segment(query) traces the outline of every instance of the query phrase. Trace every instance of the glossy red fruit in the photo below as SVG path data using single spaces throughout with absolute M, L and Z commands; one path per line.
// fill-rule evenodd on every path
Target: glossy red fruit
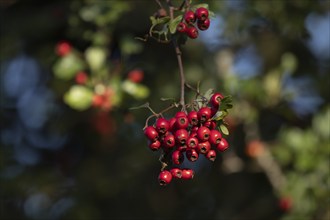
M 220 93 L 214 93 L 211 97 L 209 103 L 210 101 L 210 103 L 214 108 L 218 110 L 219 104 L 220 106 L 221 100 L 225 97 Z
M 196 19 L 195 13 L 192 11 L 187 11 L 184 15 L 184 19 L 187 24 L 191 24 L 195 23 Z
M 192 179 L 194 176 L 194 171 L 190 169 L 184 169 L 183 168 L 182 173 L 181 179 L 187 179 L 185 180 Z
M 189 135 L 187 130 L 184 129 L 180 129 L 175 132 L 175 137 L 176 143 L 182 146 L 183 145 L 185 145 Z
M 197 130 L 197 137 L 200 142 L 203 142 L 208 140 L 210 136 L 210 131 L 207 127 L 203 126 L 201 127 Z
M 187 115 L 183 112 L 178 112 L 175 117 L 176 119 L 175 127 L 178 129 L 186 129 L 189 125 L 189 123 Z
M 176 118 L 174 117 L 170 119 L 169 122 L 169 131 L 173 132 L 174 131 L 176 130 L 175 123 L 176 125 Z
M 128 74 L 128 77 L 127 77 L 130 81 L 135 83 L 139 83 L 143 80 L 144 76 L 144 72 L 142 70 L 138 69 L 133 69 L 135 70 L 131 70 Z
M 199 35 L 197 28 L 193 26 L 191 26 L 187 28 L 186 33 L 188 37 L 192 39 L 196 39 Z
M 209 12 L 208 9 L 207 9 L 203 7 L 199 7 L 201 8 L 197 8 L 195 12 L 196 18 L 201 21 L 202 21 L 206 20 L 209 16 Z
M 219 141 L 219 145 L 218 143 L 216 147 L 220 152 L 222 152 L 229 148 L 229 145 L 226 139 L 224 138 L 222 138 L 220 142 Z
M 208 19 L 202 21 L 198 21 L 197 26 L 201 31 L 207 30 L 209 28 L 210 24 L 210 20 Z
M 204 154 L 206 154 L 211 148 L 211 146 L 209 142 L 207 141 L 203 142 L 200 142 L 197 147 L 199 153 Z
M 190 148 L 194 149 L 197 148 L 199 142 L 197 138 L 195 137 L 190 136 L 187 140 L 187 147 Z
M 84 72 L 78 72 L 75 77 L 75 80 L 77 84 L 86 84 L 86 83 L 88 79 L 88 77 L 86 73 Z
M 165 171 L 161 171 L 159 174 L 158 179 L 160 185 L 164 186 L 170 183 L 172 179 L 172 175 L 170 171 L 164 170 Z
M 170 125 L 168 121 L 164 118 L 158 118 L 156 122 L 156 129 L 159 133 L 163 134 L 167 132 L 169 129 Z
M 210 133 L 209 141 L 211 144 L 212 145 L 218 145 L 220 142 L 222 138 L 222 137 L 221 133 L 217 130 L 211 130 Z
M 184 159 L 184 155 L 183 155 L 182 151 L 176 150 L 174 152 L 173 150 L 172 156 L 172 160 L 173 164 L 174 164 L 178 165 L 182 163 Z
M 207 121 L 202 125 L 210 129 L 211 130 L 215 129 L 216 127 L 216 122 L 212 120 L 209 120 Z
M 156 140 L 154 141 L 149 143 L 149 147 L 152 151 L 156 151 L 160 149 L 161 148 L 161 144 L 160 141 Z
M 194 126 L 198 125 L 198 121 L 199 123 L 198 118 L 197 111 L 192 111 L 188 113 L 188 117 L 189 123 L 193 126 Z
M 216 151 L 211 149 L 211 150 L 208 151 L 205 156 L 207 156 L 205 157 L 211 161 L 215 161 L 216 157 Z
M 169 134 L 165 136 L 163 141 L 163 145 L 167 148 L 173 148 L 175 145 L 175 138 L 173 134 Z
M 72 49 L 71 44 L 65 41 L 63 41 L 59 42 L 56 46 L 56 52 L 58 56 L 64 56 L 70 53 Z
M 157 140 L 159 136 L 157 130 L 152 126 L 148 126 L 144 131 L 145 136 L 151 141 L 153 141 Z
M 181 33 L 185 33 L 187 29 L 187 27 L 186 23 L 182 22 L 180 22 L 177 27 L 177 31 Z
M 201 123 L 203 123 L 207 121 L 209 118 L 210 120 L 211 114 L 211 108 L 207 107 L 202 107 L 198 112 L 198 118 Z
M 181 178 L 182 176 L 182 170 L 178 168 L 172 168 L 170 171 L 172 175 L 173 178 Z
M 197 151 L 195 149 L 189 148 L 188 150 L 187 148 L 186 155 L 187 159 L 192 162 L 196 161 L 198 159 L 199 155 Z

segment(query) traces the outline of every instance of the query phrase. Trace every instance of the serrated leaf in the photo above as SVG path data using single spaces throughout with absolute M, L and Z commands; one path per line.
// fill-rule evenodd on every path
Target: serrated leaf
M 218 111 L 212 118 L 212 120 L 216 120 L 217 121 L 221 120 L 227 116 L 228 114 L 228 112 L 226 111 Z
M 229 135 L 229 131 L 225 125 L 223 124 L 222 123 L 219 127 L 221 131 L 224 135 Z
M 203 96 L 208 100 L 211 98 L 214 93 L 214 89 L 208 89 L 204 94 Z
M 225 110 L 229 109 L 233 107 L 232 101 L 232 97 L 231 96 L 227 96 L 225 97 L 224 97 L 221 101 L 220 105 L 219 110 L 223 110 L 227 111 Z
M 176 32 L 177 26 L 181 21 L 182 19 L 182 15 L 180 15 L 178 16 L 169 22 L 169 29 L 171 34 L 174 34 Z

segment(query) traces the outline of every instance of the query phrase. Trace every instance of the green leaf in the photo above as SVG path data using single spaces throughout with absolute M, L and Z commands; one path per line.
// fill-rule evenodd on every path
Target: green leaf
M 157 23 L 157 21 L 155 17 L 154 16 L 150 16 L 150 19 L 153 26 L 155 26 Z
M 98 70 L 104 65 L 107 55 L 107 53 L 105 49 L 101 47 L 89 47 L 85 52 L 85 56 L 88 63 L 90 67 L 93 71 L 97 71 Z
M 143 85 L 134 83 L 129 80 L 125 80 L 122 84 L 122 89 L 127 93 L 133 96 L 134 98 L 139 99 L 143 99 L 149 96 L 150 92 L 148 88 L 149 87 L 147 87 Z
M 85 67 L 85 65 L 83 61 L 77 56 L 73 53 L 71 53 L 67 55 L 63 57 L 62 57 L 55 63 L 53 67 L 53 71 L 56 77 L 57 77 L 64 80 L 69 80 L 73 78 L 76 74 L 79 71 L 84 69 Z
M 170 21 L 170 17 L 168 16 L 167 16 L 160 18 L 155 18 L 154 16 L 150 16 L 150 21 L 151 19 L 152 26 L 156 26 L 157 25 L 166 23 Z
M 204 94 L 203 96 L 208 100 L 210 100 L 210 99 L 214 93 L 214 89 L 208 89 Z
M 182 18 L 182 15 L 180 15 L 178 16 L 169 22 L 169 29 L 171 34 L 174 34 L 176 31 L 177 25 L 181 22 Z
M 221 101 L 220 105 L 219 110 L 225 110 L 229 109 L 233 107 L 232 101 L 232 97 L 230 96 L 225 96 Z
M 229 135 L 229 131 L 225 125 L 223 124 L 222 123 L 219 127 L 221 131 L 224 135 Z
M 76 110 L 82 111 L 87 109 L 91 106 L 92 102 L 93 92 L 89 89 L 87 87 L 78 85 L 73 85 L 64 95 L 64 99 L 65 103 L 71 107 Z
M 212 118 L 212 120 L 216 120 L 217 121 L 221 120 L 227 116 L 228 114 L 228 112 L 226 111 L 218 111 Z

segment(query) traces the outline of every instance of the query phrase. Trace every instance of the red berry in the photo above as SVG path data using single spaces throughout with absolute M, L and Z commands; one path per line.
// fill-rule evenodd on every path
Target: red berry
M 181 33 L 185 33 L 187 29 L 187 27 L 186 23 L 182 22 L 180 22 L 177 27 L 177 31 Z
M 131 70 L 128 74 L 128 79 L 133 82 L 135 83 L 139 83 L 143 80 L 144 76 L 144 72 L 142 70 L 138 69 L 133 69 L 135 70 Z
M 211 130 L 215 129 L 216 125 L 216 122 L 214 121 L 209 121 L 211 120 L 207 121 L 202 125 L 210 129 Z
M 175 125 L 176 123 L 176 118 L 171 118 L 169 121 L 169 131 L 173 132 L 174 131 L 177 129 Z
M 228 150 L 229 145 L 226 139 L 224 138 L 222 138 L 218 145 L 216 147 L 218 150 L 222 152 L 226 150 L 227 148 Z
M 170 172 L 166 170 L 162 171 L 161 171 L 158 177 L 159 184 L 163 186 L 164 186 L 170 183 L 172 179 L 172 175 L 171 172 Z
M 287 212 L 292 208 L 292 199 L 289 197 L 283 197 L 285 198 L 281 198 L 279 201 L 279 206 L 282 211 Z
M 175 115 L 175 118 L 186 117 L 187 117 L 186 113 L 181 111 L 179 113 L 178 111 Z
M 205 155 L 207 159 L 209 159 L 211 161 L 215 161 L 216 157 L 216 151 L 211 149 L 211 150 L 208 151 L 206 155 Z
M 185 129 L 189 126 L 189 122 L 187 117 L 185 115 L 184 117 L 180 117 L 176 118 L 175 128 L 176 127 L 178 129 Z
M 210 24 L 210 20 L 208 19 L 202 21 L 198 21 L 197 26 L 201 31 L 207 30 L 209 28 Z
M 185 145 L 180 146 L 180 144 L 177 148 L 178 151 L 185 152 L 187 150 L 187 146 Z
M 197 28 L 193 27 L 195 26 L 191 26 L 187 28 L 186 33 L 189 38 L 195 39 L 197 38 L 199 34 Z
M 97 107 L 103 106 L 102 105 L 104 102 L 103 96 L 101 95 L 94 94 L 92 100 L 92 106 Z
M 65 41 L 61 41 L 63 42 L 59 42 L 56 47 L 56 52 L 58 56 L 64 56 L 70 53 L 72 49 L 71 44 Z
M 197 8 L 195 12 L 196 18 L 201 21 L 202 21 L 206 20 L 209 16 L 209 12 L 208 9 L 207 9 L 203 7 L 199 7 L 201 8 Z
M 182 151 L 176 150 L 172 153 L 172 162 L 177 165 L 181 164 L 182 163 L 184 159 L 184 155 L 183 155 Z
M 194 149 L 190 149 L 192 148 L 188 149 L 187 148 L 186 155 L 187 159 L 192 162 L 196 161 L 197 160 L 199 156 L 198 152 Z
M 154 141 L 158 138 L 158 133 L 154 127 L 152 126 L 148 126 L 144 131 L 145 136 L 146 136 L 149 140 Z
M 195 13 L 192 11 L 187 11 L 184 15 L 184 20 L 185 20 L 187 24 L 191 24 L 195 23 L 196 19 Z
M 186 180 L 191 179 L 194 177 L 194 171 L 190 169 L 183 169 L 182 171 L 182 175 L 181 179 L 188 179 Z
M 221 133 L 217 130 L 211 130 L 210 133 L 209 141 L 212 145 L 216 145 L 219 144 L 222 138 L 222 137 Z
M 170 126 L 169 122 L 166 119 L 162 118 L 158 118 L 156 122 L 156 129 L 158 132 L 163 134 L 167 132 Z
M 202 142 L 207 141 L 209 139 L 210 135 L 210 131 L 207 127 L 203 126 L 201 127 L 197 130 L 197 138 Z
M 220 93 L 214 93 L 210 99 L 210 103 L 212 106 L 213 107 L 218 110 L 219 104 L 220 106 L 221 100 L 225 97 Z
M 199 142 L 197 138 L 196 137 L 192 137 L 190 136 L 187 140 L 187 147 L 192 148 L 197 148 Z
M 87 82 L 88 78 L 86 73 L 84 72 L 78 72 L 76 76 L 75 75 L 75 80 L 77 84 L 85 84 Z
M 211 147 L 210 143 L 207 141 L 203 142 L 200 142 L 197 147 L 198 151 L 203 154 L 206 154 L 211 148 Z
M 165 136 L 163 142 L 164 146 L 168 148 L 173 148 L 175 145 L 175 140 L 174 135 L 170 134 L 169 134 Z
M 156 151 L 160 149 L 161 145 L 160 141 L 156 140 L 154 141 L 149 143 L 149 147 L 152 151 Z
M 198 125 L 198 116 L 196 111 L 191 111 L 190 113 L 189 111 L 188 117 L 189 123 L 194 126 Z
M 207 121 L 209 118 L 210 120 L 211 114 L 211 109 L 208 107 L 202 107 L 198 112 L 198 119 L 203 123 Z
M 185 145 L 189 135 L 187 131 L 188 130 L 182 129 L 180 129 L 176 131 L 175 134 L 175 138 L 177 142 L 177 144 L 178 144 L 182 145 L 180 146 Z
M 173 178 L 181 178 L 182 176 L 182 170 L 178 168 L 172 168 L 170 171 L 172 175 Z

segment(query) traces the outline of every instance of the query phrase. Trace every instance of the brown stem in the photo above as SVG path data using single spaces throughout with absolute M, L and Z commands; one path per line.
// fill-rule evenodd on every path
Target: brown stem
M 175 50 L 178 63 L 179 67 L 180 77 L 180 83 L 181 81 L 180 88 L 180 104 L 182 107 L 182 111 L 186 112 L 185 99 L 185 92 L 184 88 L 185 84 L 185 79 L 183 67 L 182 60 L 181 51 L 177 42 L 177 40 L 175 36 L 173 36 L 173 43 Z M 171 21 L 172 20 L 174 19 L 174 8 L 172 5 L 171 0 L 167 0 L 167 3 L 169 7 Z

